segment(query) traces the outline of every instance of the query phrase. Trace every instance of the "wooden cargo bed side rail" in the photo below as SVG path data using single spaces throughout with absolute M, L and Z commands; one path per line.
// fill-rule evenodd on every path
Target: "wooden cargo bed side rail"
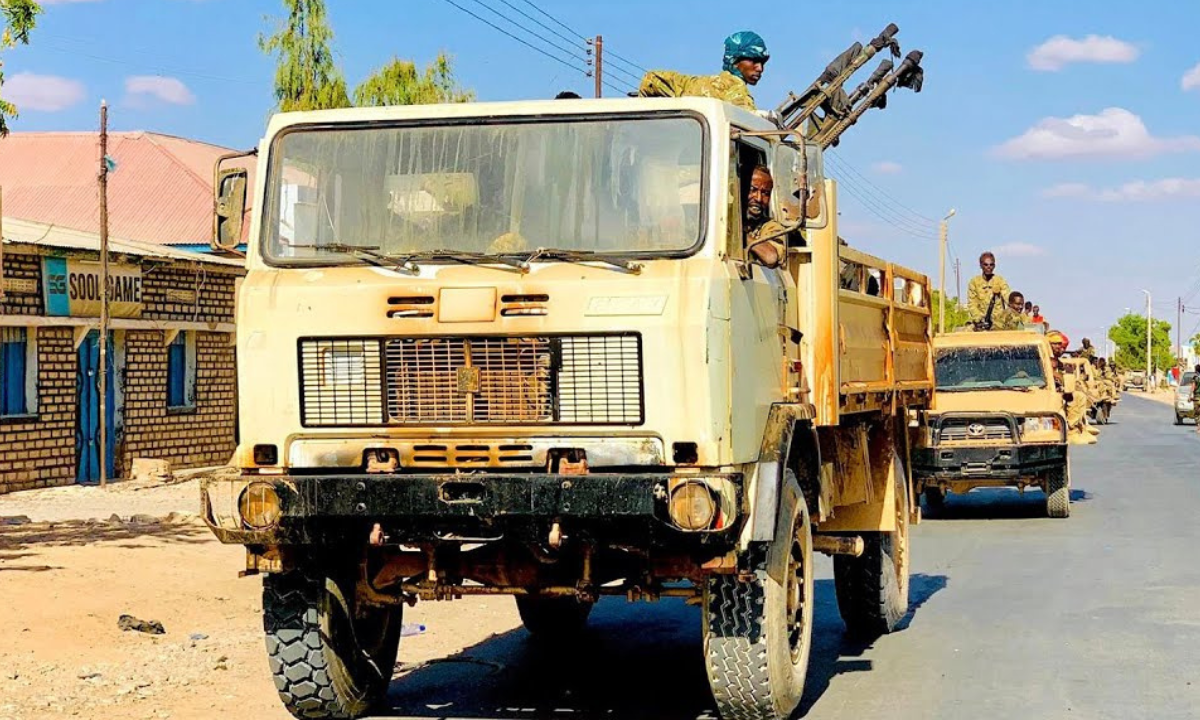
M 930 283 L 925 275 L 838 243 L 836 228 L 810 234 L 815 278 L 812 398 L 817 410 L 817 425 L 838 425 L 843 415 L 873 411 L 894 412 L 900 407 L 927 402 L 933 386 L 931 335 Z

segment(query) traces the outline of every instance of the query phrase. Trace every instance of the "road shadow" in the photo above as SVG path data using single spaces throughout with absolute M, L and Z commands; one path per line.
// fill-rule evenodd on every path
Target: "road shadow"
M 930 508 L 922 499 L 922 518 L 941 521 L 966 520 L 1004 520 L 1046 518 L 1046 495 L 1042 490 L 1031 489 L 1021 493 L 1012 488 L 978 488 L 966 494 L 947 494 L 943 506 L 936 509 Z M 1071 489 L 1070 494 L 1071 503 L 1087 502 L 1094 498 L 1093 493 L 1080 489 Z
M 0 551 L 24 551 L 49 546 L 76 546 L 150 538 L 185 543 L 200 543 L 209 541 L 212 537 L 206 526 L 197 521 L 140 523 L 90 520 L 72 520 L 53 522 L 40 522 L 0 526 Z M 138 545 L 123 545 L 132 549 L 137 549 Z M 0 564 L 5 560 L 4 554 L 0 554 Z
M 873 661 L 862 658 L 877 640 L 857 638 L 847 633 L 837 607 L 835 585 L 833 580 L 818 580 L 815 589 L 817 602 L 814 615 L 814 634 L 805 689 L 796 717 L 805 717 L 827 690 L 835 677 L 849 673 L 869 671 L 873 669 Z M 901 632 L 909 628 L 921 607 L 934 595 L 947 587 L 949 579 L 943 575 L 912 574 L 910 578 L 909 609 L 895 632 Z
M 523 628 L 498 634 L 459 653 L 412 667 L 401 665 L 387 696 L 394 716 L 422 718 L 486 718 L 492 720 L 525 720 L 533 718 L 608 718 L 638 720 L 715 720 L 717 716 L 705 672 L 699 608 L 672 599 L 651 605 L 629 605 L 621 598 L 607 598 L 599 602 L 583 637 L 566 645 L 534 641 Z M 848 637 L 838 611 L 833 580 L 818 580 L 815 585 L 814 633 L 806 690 L 797 717 L 807 713 L 837 675 L 871 670 L 872 662 L 862 656 L 874 643 Z M 924 602 L 947 586 L 946 576 L 917 574 L 911 577 L 909 610 L 899 629 L 907 628 Z
M 389 700 L 395 715 L 423 718 L 490 718 L 501 720 L 536 718 L 629 718 L 635 720 L 691 720 L 716 717 L 705 674 L 699 608 L 685 605 L 681 600 L 667 599 L 655 604 L 630 605 L 620 598 L 605 598 L 597 605 L 584 634 L 567 645 L 534 641 L 523 628 L 497 635 L 454 655 L 409 669 L 402 666 L 390 689 Z

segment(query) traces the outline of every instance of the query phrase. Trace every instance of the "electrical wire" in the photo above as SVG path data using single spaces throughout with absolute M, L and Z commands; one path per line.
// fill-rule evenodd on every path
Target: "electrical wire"
M 587 38 L 577 31 L 571 28 L 529 0 L 522 0 L 522 1 L 547 18 L 568 32 L 572 33 L 578 38 L 586 40 Z
M 571 45 L 581 39 L 586 40 L 586 38 L 582 38 L 578 35 L 572 39 L 568 37 L 525 12 L 507 0 L 498 0 L 498 1 L 557 37 Z
M 928 225 L 911 219 L 864 186 L 852 177 L 844 162 L 827 154 L 826 158 L 830 167 L 839 175 L 842 182 L 854 184 L 861 194 L 869 196 L 876 205 L 885 210 L 893 221 L 903 225 L 916 233 L 933 235 L 936 231 L 936 225 Z
M 484 18 L 459 4 L 453 0 L 443 0 L 448 4 L 469 15 L 525 46 L 571 69 L 587 74 L 587 70 L 571 63 L 509 32 L 503 28 Z
M 914 217 L 917 224 L 926 224 L 936 227 L 939 222 L 910 208 L 889 194 L 856 169 L 856 168 L 838 154 L 831 151 L 826 153 L 826 157 L 832 156 L 849 170 L 853 174 L 875 190 L 894 206 Z
M 585 52 L 585 54 L 577 56 L 573 53 L 580 52 L 581 49 L 573 49 L 570 47 L 565 47 L 539 34 L 535 31 L 514 20 L 482 0 L 472 0 L 475 4 L 484 8 L 504 21 L 553 48 L 568 55 L 574 60 L 578 60 L 588 63 Z M 503 2 L 506 0 L 499 0 Z
M 44 38 L 38 44 L 38 48 L 44 48 L 51 51 L 107 63 L 135 67 L 141 67 L 154 74 L 161 75 L 181 76 L 218 82 L 248 85 L 261 85 L 260 81 L 214 75 L 186 69 L 157 65 L 148 65 L 142 62 L 101 55 L 58 45 L 53 42 L 46 42 Z
M 551 21 L 576 37 L 589 43 L 591 40 L 564 23 L 554 16 L 544 10 L 530 0 L 521 0 L 526 4 Z M 634 70 L 640 71 L 643 75 L 648 71 L 640 65 L 610 50 L 606 50 L 606 56 L 625 64 Z M 634 78 L 640 82 L 640 76 L 635 74 Z M 507 5 L 508 3 L 503 0 L 499 0 Z M 610 67 L 617 69 L 615 65 Z
M 834 176 L 850 193 L 880 219 L 912 236 L 929 240 L 938 240 L 937 236 L 933 234 L 932 229 L 920 226 L 901 216 L 874 197 L 851 178 L 842 172 L 836 161 L 829 164 Z

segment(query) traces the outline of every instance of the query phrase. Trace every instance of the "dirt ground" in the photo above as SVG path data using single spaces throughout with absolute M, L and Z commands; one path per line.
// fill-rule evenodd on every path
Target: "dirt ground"
M 245 561 L 241 547 L 220 545 L 198 518 L 198 479 L 169 485 L 112 484 L 106 488 L 66 487 L 0 496 L 0 629 L 0 720 L 44 718 L 252 718 L 265 720 L 289 718 L 279 703 L 267 667 L 261 627 L 260 579 L 236 576 Z M 447 656 L 520 625 L 510 598 L 481 598 L 449 603 L 422 603 L 407 612 L 404 621 L 425 624 L 426 633 L 404 639 L 396 677 L 401 677 L 427 661 Z M 118 618 L 124 614 L 163 624 L 166 633 L 155 635 L 118 629 Z

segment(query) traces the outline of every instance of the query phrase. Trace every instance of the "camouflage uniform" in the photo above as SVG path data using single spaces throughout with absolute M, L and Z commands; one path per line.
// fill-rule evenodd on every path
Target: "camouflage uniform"
M 746 256 L 748 260 L 756 259 L 751 253 L 754 246 L 763 243 L 768 243 L 775 248 L 781 264 L 786 256 L 786 248 L 784 239 L 788 231 L 781 223 L 773 220 L 768 220 L 757 227 L 746 231 L 745 240 Z
M 993 321 L 992 330 L 1022 330 L 1025 323 L 1029 322 L 1028 316 L 1023 313 L 1016 313 L 1006 306 L 1002 311 L 998 306 L 993 312 Z M 984 307 L 984 316 L 986 316 L 986 304 Z
M 715 76 L 698 76 L 663 70 L 647 72 L 643 77 L 637 93 L 643 97 L 672 97 L 695 96 L 719 99 L 750 111 L 756 111 L 756 106 L 745 81 L 726 70 Z
M 1007 312 L 1007 298 L 1011 291 L 1006 281 L 999 274 L 993 274 L 990 280 L 986 279 L 981 275 L 971 279 L 968 285 L 967 302 L 967 308 L 970 320 L 977 323 L 984 320 L 993 296 L 999 294 L 993 313 L 993 322 L 1003 312 Z

